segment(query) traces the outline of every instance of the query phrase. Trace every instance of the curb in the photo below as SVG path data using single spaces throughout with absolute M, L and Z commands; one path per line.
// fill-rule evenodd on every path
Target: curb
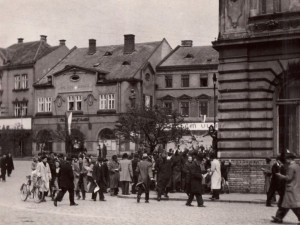
M 221 200 L 223 199 L 218 200 L 214 200 L 214 201 L 207 199 L 203 198 L 204 201 L 214 202 L 231 203 L 236 203 L 253 204 L 265 204 L 265 201 L 260 201 L 242 200 Z M 178 198 L 168 198 L 170 199 L 165 198 L 161 198 L 161 201 L 185 201 L 188 199 Z M 136 199 L 136 197 L 132 197 L 119 195 L 116 197 L 120 198 L 127 199 Z M 156 198 L 152 197 L 150 197 L 149 200 L 157 200 Z

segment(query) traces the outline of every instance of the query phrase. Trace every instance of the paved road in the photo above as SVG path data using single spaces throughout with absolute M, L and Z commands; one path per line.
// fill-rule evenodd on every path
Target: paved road
M 56 207 L 53 206 L 53 202 L 48 198 L 46 203 L 35 204 L 31 198 L 25 202 L 20 200 L 18 190 L 26 175 L 29 174 L 30 163 L 25 161 L 17 161 L 15 164 L 16 169 L 6 183 L 0 183 L 0 225 L 23 224 L 36 224 L 41 225 L 64 224 L 75 224 L 94 225 L 98 223 L 106 225 L 145 225 L 149 224 L 166 225 L 170 224 L 174 225 L 223 224 L 244 224 L 242 225 L 270 224 L 270 218 L 275 212 L 277 208 L 267 208 L 260 204 L 249 204 L 210 202 L 205 202 L 206 208 L 186 207 L 182 201 L 165 201 L 161 202 L 153 201 L 146 205 L 143 200 L 138 205 L 134 199 L 123 199 L 114 197 L 106 196 L 107 202 L 95 202 L 88 200 L 78 200 L 79 206 L 75 207 L 69 207 L 68 196 Z M 297 219 L 291 212 L 284 221 L 290 224 L 297 224 Z M 88 194 L 88 199 L 90 198 L 90 194 Z

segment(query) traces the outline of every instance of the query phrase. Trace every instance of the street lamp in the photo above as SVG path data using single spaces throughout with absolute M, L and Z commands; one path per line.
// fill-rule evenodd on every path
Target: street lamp
M 216 90 L 216 86 L 217 78 L 215 72 L 213 75 L 213 82 L 214 88 L 213 86 L 214 94 L 214 127 L 216 130 L 216 92 L 215 94 Z

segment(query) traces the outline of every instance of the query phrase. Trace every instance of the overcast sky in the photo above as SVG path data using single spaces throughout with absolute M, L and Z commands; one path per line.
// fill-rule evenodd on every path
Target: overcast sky
M 135 34 L 137 43 L 141 42 L 158 41 L 166 38 L 174 49 L 182 40 L 189 39 L 194 41 L 194 45 L 210 45 L 213 40 L 217 37 L 218 31 L 218 0 L 10 0 L 0 0 L 0 29 L 1 33 L 0 38 L 0 47 L 7 47 L 17 42 L 17 38 L 24 38 L 24 42 L 39 40 L 41 34 L 47 35 L 48 44 L 57 45 L 59 39 L 66 39 L 68 48 L 75 46 L 80 47 L 86 47 L 88 44 L 88 39 L 93 38 L 97 40 L 97 46 L 116 44 L 123 44 L 123 34 Z

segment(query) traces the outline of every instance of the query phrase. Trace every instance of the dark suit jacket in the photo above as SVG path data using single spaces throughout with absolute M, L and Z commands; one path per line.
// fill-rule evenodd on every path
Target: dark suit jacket
M 69 189 L 72 188 L 74 189 L 74 177 L 72 167 L 70 163 L 69 162 L 65 162 L 61 164 L 60 175 L 59 173 L 58 178 L 59 188 Z
M 100 187 L 100 188 L 106 185 L 107 183 L 105 173 L 105 165 L 100 165 L 97 163 L 96 163 L 93 169 L 93 174 L 92 174 L 94 181 L 95 179 L 97 183 Z

